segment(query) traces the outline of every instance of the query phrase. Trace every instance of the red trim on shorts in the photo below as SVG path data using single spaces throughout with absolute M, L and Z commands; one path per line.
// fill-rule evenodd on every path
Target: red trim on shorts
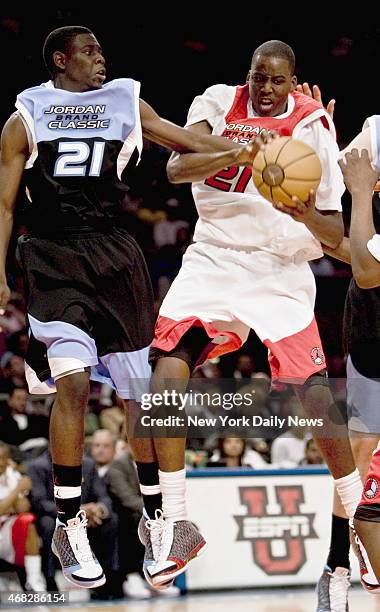
M 273 382 L 274 381 L 286 382 L 296 384 L 302 384 L 312 375 L 326 368 L 326 362 L 317 325 L 314 317 L 309 326 L 297 333 L 273 343 L 267 339 L 263 341 L 269 350 L 269 363 Z
M 15 557 L 14 564 L 18 566 L 24 566 L 24 562 L 26 543 L 28 533 L 29 525 L 35 522 L 36 518 L 34 514 L 28 512 L 24 512 L 19 514 L 16 519 L 12 527 L 12 545 L 14 549 L 15 553 Z
M 208 336 L 212 339 L 220 336 L 227 337 L 226 341 L 220 344 L 212 345 L 208 354 L 202 354 L 202 362 L 222 355 L 237 350 L 242 346 L 242 342 L 239 336 L 233 332 L 219 330 L 211 323 L 207 323 L 196 317 L 191 317 L 179 321 L 175 321 L 169 318 L 163 316 L 159 316 L 156 323 L 155 330 L 155 337 L 152 344 L 152 348 L 158 348 L 164 351 L 169 352 L 175 348 L 180 340 L 191 327 L 199 327 L 203 326 Z
M 362 496 L 358 506 L 358 511 L 362 505 L 367 506 L 373 504 L 380 505 L 380 450 L 378 445 L 377 449 L 373 454 L 371 462 L 367 472 L 366 481 L 363 490 Z

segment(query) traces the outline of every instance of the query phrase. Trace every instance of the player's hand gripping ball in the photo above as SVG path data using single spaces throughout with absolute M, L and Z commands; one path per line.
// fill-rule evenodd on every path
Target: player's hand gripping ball
M 316 153 L 309 145 L 289 137 L 280 137 L 275 139 L 256 155 L 253 163 L 252 172 L 253 180 L 258 190 L 263 197 L 272 202 L 281 202 L 290 207 L 295 206 L 291 196 L 296 196 L 305 203 L 309 198 L 310 189 L 316 190 L 320 182 L 322 170 L 320 160 Z

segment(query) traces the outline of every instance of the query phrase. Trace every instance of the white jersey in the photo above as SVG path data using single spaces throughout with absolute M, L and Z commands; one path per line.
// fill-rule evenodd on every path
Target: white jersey
M 324 256 L 320 243 L 303 224 L 278 211 L 259 194 L 252 180 L 250 168 L 241 167 L 226 169 L 205 181 L 199 181 L 192 184 L 193 195 L 199 216 L 193 240 L 213 244 L 217 246 L 248 249 L 258 249 L 284 256 L 296 256 L 301 260 L 315 259 Z M 231 122 L 231 109 L 235 104 L 237 93 L 242 88 L 220 84 L 210 87 L 201 95 L 195 98 L 188 113 L 187 126 L 206 120 L 216 135 L 224 135 L 245 144 L 264 128 L 275 129 L 282 135 L 289 134 L 313 147 L 318 154 L 322 165 L 322 178 L 317 193 L 316 207 L 320 210 L 341 211 L 341 197 L 345 188 L 337 160 L 339 152 L 335 139 L 335 131 L 329 117 L 319 105 L 301 94 L 290 94 L 288 101 L 288 110 L 280 116 L 268 118 L 256 117 L 249 99 L 243 110 L 240 104 L 241 115 Z M 303 117 L 298 107 L 303 107 Z

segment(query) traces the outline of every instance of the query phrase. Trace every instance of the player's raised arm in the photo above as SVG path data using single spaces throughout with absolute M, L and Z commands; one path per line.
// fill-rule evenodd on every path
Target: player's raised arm
M 20 118 L 16 115 L 12 115 L 4 126 L 1 139 L 0 174 L 0 308 L 5 307 L 9 299 L 10 291 L 7 285 L 5 266 L 8 247 L 12 231 L 13 223 L 13 213 L 16 199 L 26 161 L 28 157 L 29 153 L 27 134 Z

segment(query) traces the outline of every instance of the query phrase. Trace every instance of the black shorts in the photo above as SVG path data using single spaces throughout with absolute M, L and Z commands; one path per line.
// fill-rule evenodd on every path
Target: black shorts
M 121 398 L 131 397 L 129 378 L 149 378 L 148 351 L 154 332 L 154 305 L 150 279 L 142 252 L 132 237 L 124 230 L 115 228 L 106 233 L 96 232 L 82 232 L 58 235 L 53 237 L 25 236 L 19 239 L 18 251 L 25 278 L 29 321 L 31 337 L 27 358 L 27 378 L 31 392 L 43 392 L 40 383 L 76 369 L 92 367 L 92 378 L 113 384 Z

